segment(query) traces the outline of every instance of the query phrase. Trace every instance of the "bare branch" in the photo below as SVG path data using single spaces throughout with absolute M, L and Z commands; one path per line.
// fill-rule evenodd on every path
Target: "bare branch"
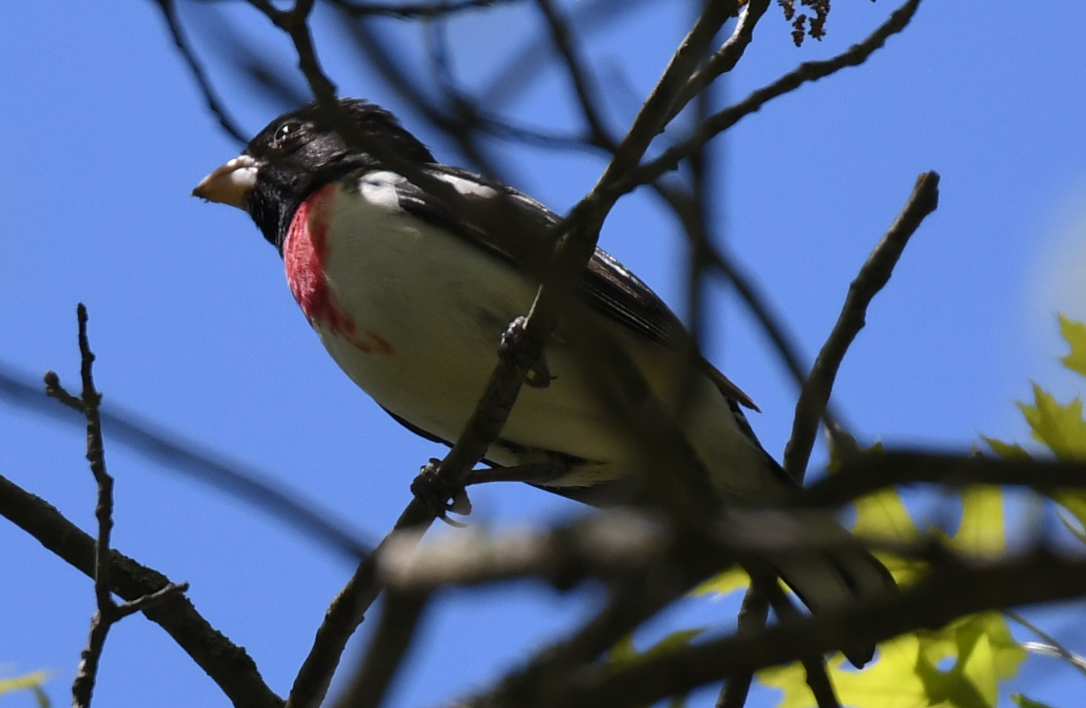
M 927 215 L 937 208 L 939 175 L 933 171 L 918 176 L 908 202 L 872 252 L 851 285 L 839 318 L 818 356 L 797 402 L 791 437 L 785 451 L 783 467 L 790 473 L 801 480 L 817 435 L 818 423 L 826 407 L 838 369 L 849 346 L 865 323 L 866 310 L 873 298 L 886 284 L 909 239 Z
M 455 14 L 466 10 L 491 7 L 506 4 L 511 4 L 521 0 L 475 0 L 441 1 L 414 5 L 402 4 L 389 4 L 362 2 L 353 2 L 349 0 L 328 0 L 335 6 L 349 15 L 358 17 L 367 16 L 383 16 L 401 19 L 428 19 Z
M 753 637 L 730 636 L 684 647 L 656 657 L 649 657 L 629 668 L 582 667 L 571 673 L 561 687 L 555 685 L 547 701 L 521 696 L 520 708 L 544 705 L 561 705 L 567 708 L 588 708 L 604 704 L 616 707 L 645 705 L 736 674 L 791 662 L 804 655 L 820 655 L 847 641 L 879 642 L 919 628 L 939 627 L 956 618 L 993 609 L 1065 600 L 1086 595 L 1086 560 L 1060 557 L 1042 548 L 1026 555 L 991 563 L 981 563 L 964 558 L 949 558 L 917 585 L 876 603 L 869 603 L 774 626 Z
M 242 648 L 233 644 L 205 620 L 182 593 L 170 593 L 158 602 L 142 609 L 145 616 L 162 627 L 174 640 L 215 682 L 234 705 L 258 708 L 281 708 L 282 702 L 263 681 L 253 661 Z M 35 538 L 47 549 L 92 579 L 95 572 L 95 541 L 46 502 L 22 489 L 5 478 L 0 477 L 0 514 Z M 132 560 L 112 549 L 110 575 L 112 591 L 125 600 L 138 601 L 173 585 L 165 576 Z
M 807 684 L 815 698 L 818 708 L 841 708 L 826 670 L 822 653 L 804 655 L 799 659 L 805 670 Z M 752 574 L 752 587 L 767 598 L 777 617 L 783 622 L 796 621 L 801 615 L 778 581 L 777 576 L 771 569 L 760 575 Z
M 666 172 L 675 169 L 679 163 L 703 144 L 747 116 L 757 111 L 770 100 L 791 92 L 803 84 L 826 77 L 846 67 L 860 65 L 875 51 L 883 46 L 887 38 L 903 30 L 908 25 L 921 0 L 910 0 L 892 14 L 890 19 L 864 40 L 833 59 L 804 63 L 772 84 L 757 90 L 741 101 L 715 114 L 699 126 L 689 139 L 666 150 L 657 158 L 621 176 L 612 186 L 615 199 L 640 185 L 650 183 Z
M 372 640 L 353 679 L 336 704 L 337 708 L 378 708 L 386 694 L 389 686 L 406 655 L 415 636 L 428 598 L 424 595 L 420 595 L 391 591 L 386 593 L 383 603 L 382 613 Z
M 1003 615 L 1029 630 L 1043 641 L 1044 651 L 1039 653 L 1044 653 L 1061 658 L 1082 674 L 1086 676 L 1086 658 L 1075 654 L 1068 649 L 1055 638 L 1018 613 L 1008 610 L 1004 610 Z M 1026 643 L 1035 645 L 1037 643 Z
M 363 558 L 371 551 L 371 545 L 349 531 L 350 525 L 327 509 L 318 508 L 312 501 L 306 501 L 300 490 L 283 488 L 267 473 L 230 459 L 191 440 L 184 439 L 145 420 L 135 413 L 110 405 L 98 410 L 104 429 L 114 441 L 118 441 L 153 460 L 186 476 L 230 494 L 311 536 L 334 549 L 355 559 Z M 39 388 L 26 382 L 26 378 L 0 364 L 0 398 L 38 414 L 51 416 L 66 423 L 74 423 L 78 419 L 41 398 Z M 61 387 L 57 375 L 50 371 L 44 376 L 47 395 L 82 413 L 82 402 Z M 85 425 L 81 417 L 78 424 Z
M 663 131 L 671 117 L 679 93 L 704 57 L 711 42 L 728 18 L 735 14 L 737 6 L 736 0 L 709 0 L 704 4 L 702 12 L 678 48 L 652 92 L 643 104 L 629 130 L 615 151 L 614 157 L 592 191 L 572 212 L 571 217 L 581 211 L 598 212 L 599 222 L 621 194 L 618 189 L 624 181 L 624 176 L 635 168 L 653 139 Z
M 885 450 L 859 453 L 847 458 L 841 471 L 820 479 L 805 490 L 801 497 L 801 503 L 810 506 L 838 506 L 886 487 L 919 483 L 941 484 L 950 487 L 960 487 L 979 484 L 1020 486 L 1034 489 L 1042 493 L 1050 493 L 1064 488 L 1073 489 L 1086 487 L 1086 462 L 1030 459 L 1001 459 L 969 454 L 946 454 L 933 452 Z
M 116 609 L 119 617 L 124 617 L 137 612 L 141 612 L 162 602 L 173 595 L 186 593 L 189 588 L 189 582 L 171 583 L 157 591 L 140 597 L 135 600 L 118 605 Z
M 87 309 L 80 303 L 77 308 L 78 330 L 78 341 L 81 358 L 81 373 L 82 385 L 81 402 L 87 425 L 87 458 L 97 486 L 97 499 L 95 509 L 98 533 L 95 545 L 95 570 L 94 583 L 97 609 L 93 617 L 87 646 L 83 651 L 72 689 L 74 706 L 85 708 L 90 704 L 101 654 L 110 626 L 121 617 L 111 597 L 109 544 L 113 521 L 113 480 L 106 470 L 99 407 L 101 396 L 95 389 L 92 372 L 94 356 L 90 349 L 87 333 Z
M 798 387 L 802 389 L 807 377 L 807 368 L 800 353 L 799 344 L 769 303 L 767 297 L 748 274 L 729 257 L 725 255 L 720 246 L 710 237 L 706 236 L 698 247 L 701 251 L 701 257 L 707 261 L 707 265 L 720 271 L 728 280 L 775 347 L 779 356 Z M 691 210 L 692 197 L 680 190 L 664 184 L 662 180 L 657 180 L 653 185 L 653 189 L 672 209 L 684 224 L 689 234 L 691 226 L 687 221 Z
M 418 534 L 394 538 L 383 553 L 380 563 L 380 577 L 390 586 L 403 592 L 422 593 L 434 592 L 448 586 L 472 586 L 510 579 L 539 578 L 565 590 L 586 577 L 606 577 L 645 568 L 665 560 L 673 551 L 674 537 L 659 520 L 642 514 L 620 511 L 604 511 L 565 525 L 546 530 L 516 529 L 491 534 L 476 527 L 417 548 Z
M 377 576 L 377 564 L 383 550 L 394 536 L 411 530 L 422 535 L 434 520 L 434 514 L 416 497 L 408 505 L 397 521 L 393 529 L 369 556 L 360 563 L 352 577 L 332 602 L 326 612 L 325 618 L 318 630 L 313 644 L 295 679 L 286 704 L 287 708 L 316 708 L 322 704 L 347 642 L 381 591 L 382 586 Z
M 673 113 L 674 116 L 695 97 L 705 90 L 717 77 L 730 71 L 739 61 L 753 38 L 753 30 L 769 5 L 769 0 L 749 0 L 731 35 L 720 50 L 710 57 L 698 71 L 693 74 L 680 91 Z
M 244 144 L 248 142 L 245 132 L 228 113 L 225 106 L 215 91 L 205 71 L 196 58 L 195 53 L 184 33 L 174 0 L 154 0 L 158 5 L 177 49 L 187 65 L 203 96 L 208 109 L 217 117 L 222 128 L 239 143 Z
M 737 636 L 742 637 L 754 635 L 763 629 L 768 618 L 769 602 L 761 592 L 751 586 L 746 593 L 738 617 Z M 744 708 L 754 676 L 752 671 L 742 671 L 727 677 L 718 696 L 715 708 Z
M 580 105 L 582 114 L 589 128 L 589 137 L 588 142 L 610 151 L 614 150 L 617 144 L 606 127 L 599 104 L 599 96 L 596 83 L 592 78 L 588 70 L 588 66 L 573 37 L 568 20 L 560 15 L 559 11 L 552 0 L 535 0 L 545 17 L 555 45 L 564 63 Z

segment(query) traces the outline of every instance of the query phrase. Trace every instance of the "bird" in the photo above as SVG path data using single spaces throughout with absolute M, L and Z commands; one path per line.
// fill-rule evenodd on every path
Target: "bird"
M 498 361 L 499 337 L 531 306 L 545 267 L 549 231 L 561 218 L 538 201 L 502 183 L 441 162 L 388 111 L 363 99 L 343 98 L 331 114 L 315 102 L 277 117 L 255 136 L 242 153 L 211 172 L 192 191 L 193 196 L 243 209 L 282 257 L 290 292 L 331 356 L 349 378 L 405 427 L 427 439 L 450 444 L 459 437 Z M 678 316 L 647 285 L 611 255 L 597 248 L 576 287 L 575 301 L 546 343 L 538 371 L 544 381 L 523 388 L 498 439 L 488 449 L 484 460 L 498 470 L 536 463 L 552 465 L 558 472 L 535 486 L 599 506 L 637 486 L 630 483 L 644 473 L 640 442 L 605 384 L 610 372 L 592 343 L 605 334 L 627 355 L 706 473 L 706 493 L 724 505 L 753 506 L 779 504 L 798 487 L 760 443 L 741 408 L 755 408 L 751 399 L 702 356 L 691 352 L 689 335 Z M 845 544 L 833 552 L 780 559 L 776 571 L 814 613 L 892 592 L 894 582 L 882 564 L 857 544 Z M 834 538 L 848 535 L 827 513 L 818 524 Z M 872 656 L 869 647 L 845 652 L 860 666 Z M 336 115 L 350 127 L 350 141 L 333 125 Z

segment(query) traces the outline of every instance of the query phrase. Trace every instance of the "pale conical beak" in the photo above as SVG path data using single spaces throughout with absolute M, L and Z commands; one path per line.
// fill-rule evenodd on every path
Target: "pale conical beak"
M 245 196 L 255 186 L 257 173 L 260 163 L 250 155 L 241 155 L 230 160 L 206 176 L 192 191 L 192 195 L 206 200 L 230 205 L 245 210 Z

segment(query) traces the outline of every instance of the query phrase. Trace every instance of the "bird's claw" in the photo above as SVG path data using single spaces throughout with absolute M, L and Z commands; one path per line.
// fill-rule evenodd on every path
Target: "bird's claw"
M 454 527 L 463 527 L 467 525 L 447 517 L 449 512 L 464 516 L 471 514 L 472 507 L 463 485 L 453 485 L 439 475 L 440 460 L 432 457 L 428 464 L 422 467 L 419 474 L 412 483 L 410 488 L 415 497 L 437 518 Z

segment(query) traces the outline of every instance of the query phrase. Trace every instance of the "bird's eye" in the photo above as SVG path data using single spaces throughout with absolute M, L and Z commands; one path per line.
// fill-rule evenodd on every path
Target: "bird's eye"
M 279 127 L 276 131 L 272 140 L 271 148 L 276 149 L 281 149 L 288 146 L 293 140 L 299 136 L 302 131 L 302 124 L 297 121 L 288 121 Z

